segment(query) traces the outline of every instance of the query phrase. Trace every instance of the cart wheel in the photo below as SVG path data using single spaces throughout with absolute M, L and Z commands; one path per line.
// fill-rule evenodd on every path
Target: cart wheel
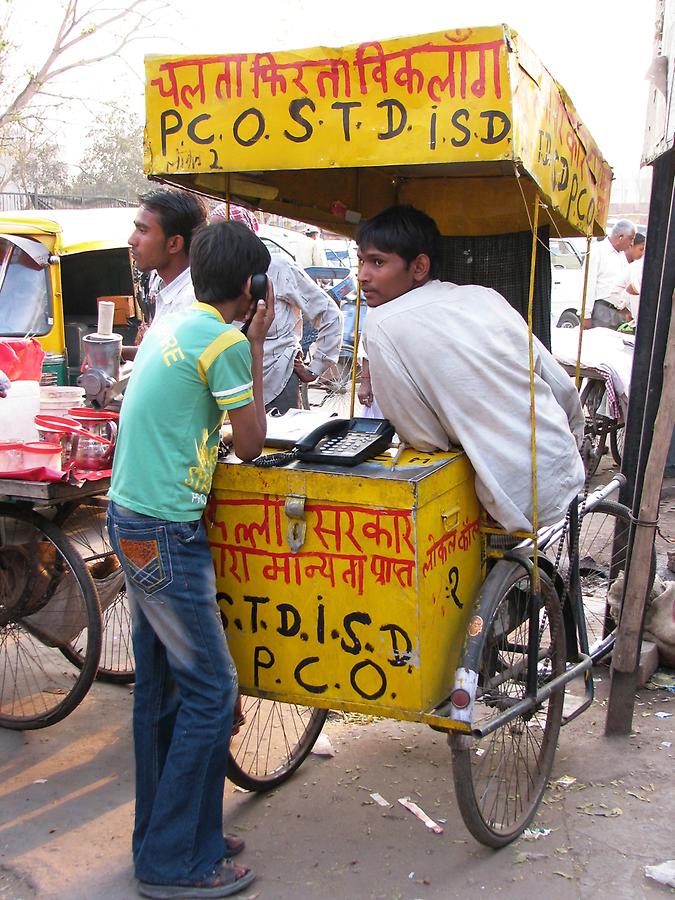
M 93 497 L 65 505 L 58 510 L 54 520 L 64 530 L 84 561 L 97 588 L 101 609 L 103 633 L 101 655 L 97 676 L 101 680 L 111 683 L 128 684 L 135 680 L 135 666 L 131 634 L 131 616 L 128 604 L 123 571 L 108 539 L 106 524 L 107 497 Z M 61 649 L 64 654 L 74 665 L 80 665 L 82 660 L 75 641 Z
M 20 730 L 35 729 L 56 723 L 75 709 L 85 696 L 95 677 L 101 648 L 101 619 L 95 585 L 79 554 L 57 526 L 31 511 L 19 509 L 12 505 L 0 504 L 0 726 Z M 81 664 L 74 669 L 61 654 L 63 647 L 76 639 Z
M 605 450 L 607 434 L 607 425 L 604 417 L 597 413 L 605 395 L 605 384 L 598 380 L 588 380 L 579 395 L 585 418 L 584 441 L 582 451 L 586 473 L 589 478 L 595 474 Z
M 329 412 L 334 413 L 342 417 L 349 417 L 351 400 L 352 356 L 339 357 L 337 362 L 322 374 L 316 386 L 325 390 L 325 395 L 320 404 L 321 408 Z M 360 366 L 357 362 L 357 386 L 360 376 Z
M 275 787 L 290 777 L 308 755 L 321 732 L 328 710 L 305 707 L 292 704 L 246 696 L 241 696 L 243 721 L 238 732 L 231 741 L 228 765 L 228 777 L 239 787 L 253 791 L 264 791 Z
M 622 422 L 611 429 L 610 434 L 610 451 L 615 462 L 619 467 L 622 463 L 623 452 L 625 437 L 625 426 Z
M 626 550 L 625 540 L 621 540 L 622 532 L 626 540 L 630 522 L 630 510 L 616 501 L 604 500 L 581 518 L 579 530 L 579 571 L 581 591 L 589 648 L 589 654 L 595 664 L 612 651 L 615 641 L 617 624 L 610 611 L 608 603 L 609 590 L 617 577 L 625 571 Z M 560 555 L 559 568 L 563 579 L 567 584 L 568 554 L 568 537 L 566 533 Z M 656 548 L 652 547 L 649 589 L 653 586 L 656 569 Z M 546 555 L 554 561 L 560 550 L 560 542 L 546 550 Z M 620 541 L 614 549 L 614 530 L 618 531 Z
M 530 712 L 500 726 L 482 739 L 451 733 L 454 784 L 460 811 L 468 829 L 477 840 L 494 848 L 502 847 L 515 839 L 533 818 L 550 775 L 562 716 L 564 688 L 559 688 Z M 494 719 L 508 710 L 526 695 L 528 644 L 530 640 L 530 620 L 528 616 L 530 581 L 524 569 L 516 563 L 498 563 L 488 577 L 483 588 L 485 622 L 478 666 L 478 686 L 473 717 L 474 727 L 484 728 Z M 537 618 L 537 635 L 532 637 L 538 647 L 537 680 L 539 687 L 565 670 L 565 636 L 559 598 L 550 580 L 541 572 L 542 603 Z

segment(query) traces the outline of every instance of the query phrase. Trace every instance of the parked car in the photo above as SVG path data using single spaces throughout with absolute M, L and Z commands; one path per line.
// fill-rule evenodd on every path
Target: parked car
M 549 240 L 549 246 L 551 258 L 551 262 L 554 267 L 562 267 L 570 269 L 578 269 L 582 267 L 586 251 L 586 240 L 577 238 L 566 239 L 560 238 L 554 238 Z
M 552 266 L 551 317 L 553 327 L 574 327 L 579 326 L 581 305 L 583 293 L 584 269 L 580 267 L 576 269 Z

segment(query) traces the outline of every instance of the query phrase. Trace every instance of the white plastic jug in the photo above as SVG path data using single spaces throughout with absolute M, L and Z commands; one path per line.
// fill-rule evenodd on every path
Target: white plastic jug
M 40 408 L 40 389 L 37 381 L 13 381 L 5 399 L 0 398 L 0 441 L 35 441 L 39 438 L 34 419 Z

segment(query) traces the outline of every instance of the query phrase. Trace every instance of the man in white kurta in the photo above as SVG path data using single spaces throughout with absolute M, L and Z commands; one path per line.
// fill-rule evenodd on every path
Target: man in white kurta
M 532 530 L 532 493 L 528 335 L 525 321 L 497 291 L 474 285 L 461 286 L 433 279 L 437 251 L 433 220 L 411 207 L 393 207 L 365 223 L 358 232 L 361 283 L 369 308 L 365 333 L 373 391 L 382 411 L 405 443 L 424 452 L 462 446 L 473 466 L 477 496 L 488 512 L 508 531 Z M 577 448 L 583 436 L 584 419 L 574 383 L 540 342 L 534 338 L 538 521 L 539 527 L 563 519 L 568 505 L 584 485 L 584 467 Z
M 636 231 L 635 225 L 627 220 L 619 220 L 607 238 L 592 247 L 589 259 L 588 289 L 588 299 L 592 306 L 591 320 L 594 327 L 607 327 L 615 329 L 630 317 L 630 307 L 624 291 L 628 275 L 629 262 L 625 252 L 632 246 Z
M 263 387 L 266 410 L 276 409 L 281 413 L 300 406 L 300 383 L 309 384 L 315 380 L 337 361 L 342 340 L 343 322 L 342 313 L 333 299 L 308 276 L 286 253 L 272 253 L 272 260 L 267 272 L 274 288 L 275 304 L 274 322 L 265 339 L 263 365 Z M 234 204 L 223 203 L 214 208 L 210 215 L 212 221 L 230 218 L 244 223 L 256 233 L 258 229 L 257 221 L 249 210 Z M 303 317 L 316 328 L 317 333 L 309 367 L 303 361 L 301 343 L 303 328 Z

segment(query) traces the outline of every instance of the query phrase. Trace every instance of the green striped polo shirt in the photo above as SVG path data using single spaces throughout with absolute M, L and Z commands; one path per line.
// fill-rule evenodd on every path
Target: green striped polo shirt
M 123 400 L 109 497 L 118 504 L 145 515 L 171 521 L 190 521 L 200 517 L 206 504 L 217 459 L 219 430 L 224 412 L 253 402 L 250 344 L 238 329 L 225 323 L 216 308 L 198 301 L 185 311 L 168 316 L 145 334 L 135 360 L 132 375 Z

